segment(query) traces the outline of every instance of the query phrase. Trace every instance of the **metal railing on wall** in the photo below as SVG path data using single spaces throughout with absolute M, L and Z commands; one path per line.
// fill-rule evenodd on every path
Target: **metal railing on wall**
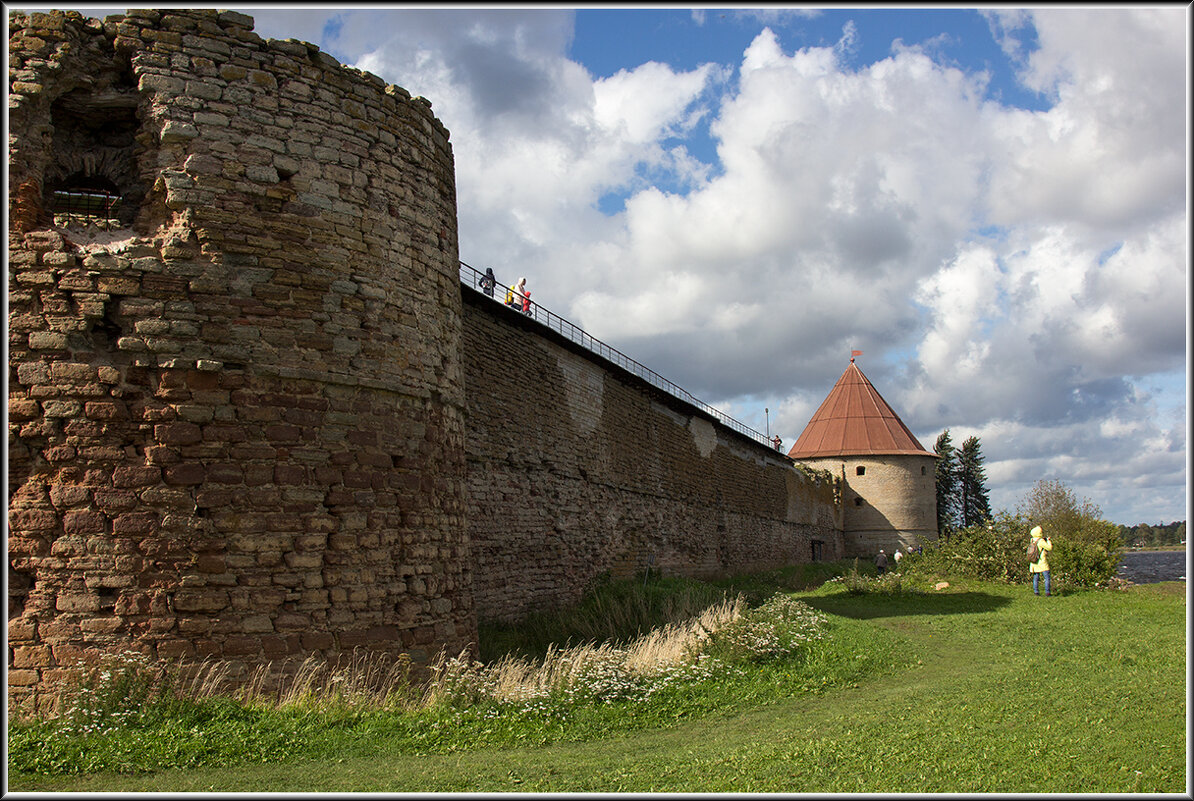
M 105 190 L 87 189 L 62 189 L 52 192 L 49 204 L 49 209 L 55 224 L 67 227 L 74 225 L 88 224 L 104 228 L 116 227 L 120 224 L 119 216 L 122 199 L 119 195 Z
M 516 309 L 575 343 L 606 359 L 652 385 L 706 412 L 723 425 L 772 448 L 766 436 L 709 405 L 669 380 L 600 340 L 596 339 L 579 327 L 530 299 L 520 297 L 516 296 L 512 305 Z M 460 276 L 462 284 L 493 299 L 497 302 L 505 304 L 509 293 L 513 292 L 512 288 L 494 280 L 488 281 L 484 273 L 461 261 L 460 266 Z

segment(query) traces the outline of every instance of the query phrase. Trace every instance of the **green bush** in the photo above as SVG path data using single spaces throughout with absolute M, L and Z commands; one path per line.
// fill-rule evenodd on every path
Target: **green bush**
M 823 637 L 826 617 L 803 602 L 783 593 L 777 593 L 762 605 L 745 613 L 736 621 L 712 633 L 706 648 L 707 653 L 725 663 L 749 662 L 760 663 L 793 656 L 806 649 L 809 644 Z
M 1054 547 L 1048 556 L 1053 581 L 1061 586 L 1089 588 L 1106 582 L 1117 573 L 1117 553 L 1109 553 L 1105 548 L 1089 543 L 1068 541 L 1062 538 L 1052 539 Z
M 1023 518 L 1000 511 L 992 520 L 985 524 L 967 527 L 950 539 L 948 544 L 954 552 L 954 568 L 963 574 L 975 578 L 1013 583 L 1026 579 L 1028 570 L 1026 548 L 1030 538 L 1028 524 Z
M 904 575 L 901 571 L 890 571 L 874 576 L 858 572 L 858 559 L 855 559 L 852 568 L 840 576 L 830 580 L 834 582 L 840 582 L 851 595 L 874 594 L 893 595 L 918 591 L 909 586 L 905 586 Z
M 1031 521 L 1023 514 L 1000 511 L 987 524 L 964 528 L 926 549 L 923 555 L 914 555 L 902 561 L 901 570 L 917 575 L 957 576 L 1010 583 L 1028 582 L 1031 577 L 1026 551 L 1030 538 Z M 1091 532 L 1102 533 L 1103 527 L 1088 523 L 1080 535 L 1076 529 L 1050 536 L 1053 548 L 1048 557 L 1054 588 L 1089 588 L 1105 582 L 1116 574 L 1119 550 L 1108 550 L 1106 537 L 1092 536 Z

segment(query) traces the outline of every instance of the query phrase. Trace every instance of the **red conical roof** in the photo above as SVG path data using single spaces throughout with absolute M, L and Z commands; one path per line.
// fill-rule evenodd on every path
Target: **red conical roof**
M 794 460 L 849 455 L 932 454 L 925 450 L 851 359 L 850 364 L 810 421 L 788 455 Z

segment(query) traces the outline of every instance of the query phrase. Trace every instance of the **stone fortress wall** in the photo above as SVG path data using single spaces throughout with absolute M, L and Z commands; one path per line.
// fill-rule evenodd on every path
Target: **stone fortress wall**
M 704 577 L 810 560 L 815 540 L 826 560 L 842 556 L 840 489 L 598 357 L 459 284 L 453 159 L 447 133 L 426 102 L 297 41 L 261 40 L 247 15 L 229 11 L 173 9 L 91 21 L 71 11 L 10 15 L 8 667 L 10 700 L 42 697 L 78 660 L 132 648 L 154 658 L 226 659 L 241 676 L 264 662 L 340 656 L 359 646 L 409 654 L 417 662 L 476 643 L 478 619 L 508 619 L 575 600 L 596 576 L 627 576 L 646 567 Z M 68 202 L 81 196 L 120 199 L 101 224 L 70 216 Z
M 712 417 L 505 305 L 464 287 L 464 352 L 467 395 L 468 525 L 474 564 L 474 596 L 481 620 L 514 620 L 530 612 L 571 604 L 598 576 L 629 577 L 650 568 L 667 574 L 709 578 L 843 556 L 840 511 L 832 478 L 796 469 L 786 455 L 715 422 Z
M 297 41 L 262 41 L 243 13 L 174 9 L 91 22 L 75 13 L 10 15 L 9 278 L 9 686 L 16 696 L 51 681 L 81 656 L 133 646 L 155 657 L 219 657 L 246 669 L 265 660 L 342 652 L 358 645 L 411 652 L 417 659 L 442 646 L 461 649 L 476 639 L 465 512 L 464 411 L 454 169 L 448 134 L 424 101 Z M 65 189 L 115 193 L 122 201 L 106 230 L 53 223 Z
M 882 548 L 890 555 L 899 547 L 906 553 L 911 548 L 935 541 L 938 535 L 936 515 L 936 459 L 931 454 L 906 454 L 840 456 L 801 460 L 808 466 L 838 476 L 841 488 L 843 546 L 845 555 L 872 558 Z

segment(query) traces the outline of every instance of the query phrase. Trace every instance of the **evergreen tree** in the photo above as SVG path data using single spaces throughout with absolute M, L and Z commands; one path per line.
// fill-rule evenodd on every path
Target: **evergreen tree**
M 938 459 L 935 478 L 936 488 L 937 522 L 939 535 L 947 537 L 958 527 L 959 519 L 958 494 L 958 471 L 957 452 L 952 443 L 950 432 L 947 428 L 937 439 L 935 449 Z
M 981 524 L 991 519 L 991 514 L 985 472 L 983 465 L 984 460 L 978 438 L 972 435 L 963 444 L 958 456 L 958 485 L 962 523 L 964 527 Z

